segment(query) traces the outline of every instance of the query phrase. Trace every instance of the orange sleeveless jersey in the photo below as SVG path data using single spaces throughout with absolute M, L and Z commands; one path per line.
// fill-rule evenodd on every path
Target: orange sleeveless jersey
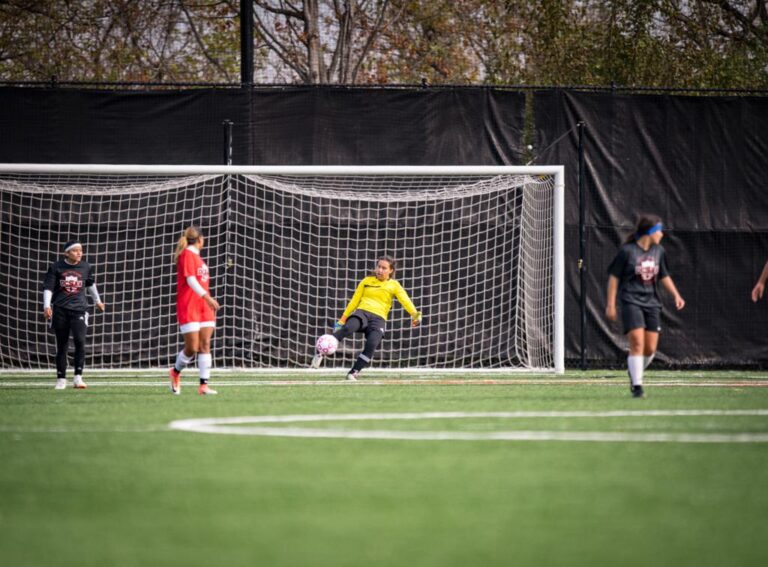
M 215 313 L 205 302 L 189 285 L 186 280 L 188 276 L 193 275 L 205 291 L 209 294 L 209 269 L 199 254 L 187 248 L 180 255 L 177 262 L 177 318 L 180 325 L 192 322 L 202 322 L 215 321 Z

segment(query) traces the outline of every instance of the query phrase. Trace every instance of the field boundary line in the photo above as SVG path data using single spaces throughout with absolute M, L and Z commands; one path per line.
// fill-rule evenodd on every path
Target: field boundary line
M 628 383 L 627 379 L 486 379 L 436 379 L 363 379 L 353 382 L 341 379 L 333 380 L 211 380 L 211 384 L 217 387 L 310 386 L 346 386 L 350 387 L 373 386 L 390 386 L 394 385 L 407 386 L 432 385 L 441 386 L 523 386 L 527 385 L 608 386 L 619 386 L 626 387 Z M 648 380 L 645 387 L 720 387 L 757 388 L 768 387 L 768 380 L 730 380 L 707 381 L 673 380 Z M 121 387 L 168 387 L 167 380 L 159 380 L 153 377 L 146 380 L 127 379 L 123 380 L 88 380 L 88 388 Z M 0 379 L 0 388 L 53 388 L 53 381 L 49 379 L 30 381 Z M 196 376 L 186 383 L 196 386 Z

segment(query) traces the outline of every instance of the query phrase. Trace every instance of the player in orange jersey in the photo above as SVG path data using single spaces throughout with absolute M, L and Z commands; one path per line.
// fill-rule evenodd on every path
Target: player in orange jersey
M 197 356 L 197 365 L 199 370 L 200 384 L 198 392 L 203 395 L 210 395 L 218 393 L 207 385 L 212 364 L 211 341 L 215 328 L 215 313 L 221 306 L 209 293 L 210 277 L 209 270 L 200 253 L 204 244 L 204 236 L 195 226 L 189 226 L 179 238 L 174 254 L 174 260 L 177 266 L 177 317 L 184 340 L 184 347 L 178 354 L 174 365 L 169 371 L 171 392 L 176 395 L 180 394 L 180 379 L 182 370 Z

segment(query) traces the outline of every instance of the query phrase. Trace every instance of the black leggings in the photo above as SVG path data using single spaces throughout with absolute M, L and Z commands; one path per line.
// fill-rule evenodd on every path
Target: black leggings
M 382 341 L 384 334 L 386 321 L 378 315 L 364 311 L 359 310 L 352 313 L 343 327 L 332 334 L 340 341 L 357 332 L 363 332 L 365 335 L 365 343 L 364 348 L 354 363 L 352 370 L 360 371 L 370 363 L 376 350 Z
M 74 341 L 75 350 L 74 355 L 74 374 L 82 376 L 85 359 L 85 346 L 88 314 L 84 312 L 77 312 L 64 309 L 53 309 L 52 326 L 56 336 L 56 357 L 57 379 L 65 378 L 68 361 L 67 356 L 70 333 Z

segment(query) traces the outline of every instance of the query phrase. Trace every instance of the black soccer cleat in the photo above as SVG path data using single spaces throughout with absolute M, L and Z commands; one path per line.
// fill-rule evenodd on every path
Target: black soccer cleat
M 633 398 L 645 398 L 645 393 L 642 386 L 640 385 L 636 385 L 638 386 L 631 386 L 631 394 Z

